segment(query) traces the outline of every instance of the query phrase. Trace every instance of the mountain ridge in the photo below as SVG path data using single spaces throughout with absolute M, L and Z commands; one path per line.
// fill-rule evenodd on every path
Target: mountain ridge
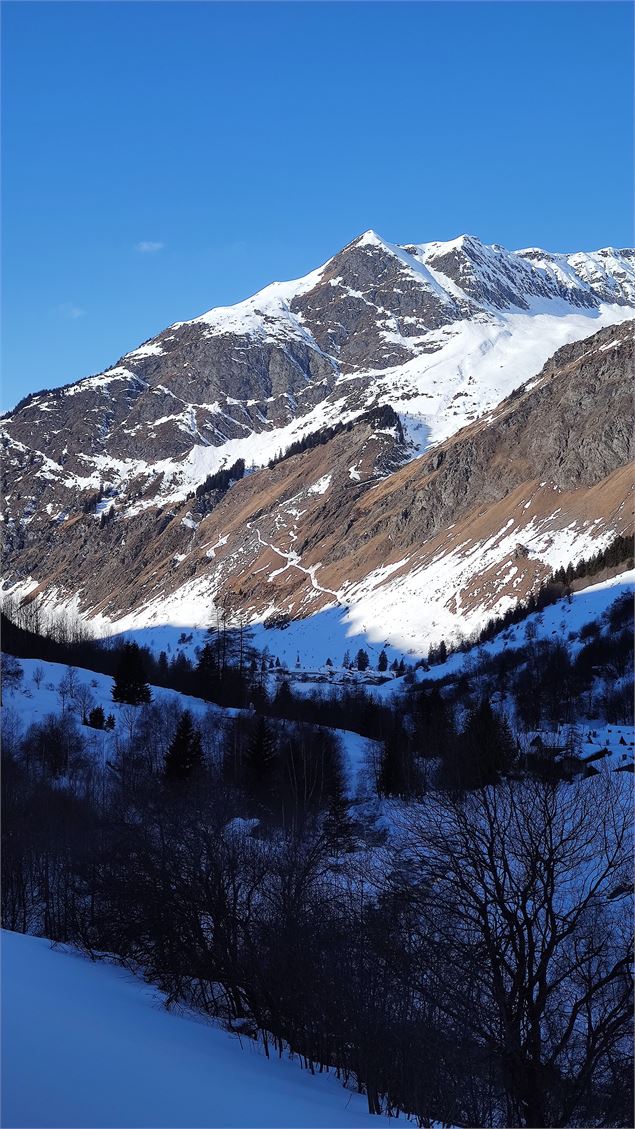
M 84 612 L 111 620 L 142 612 L 160 579 L 159 607 L 178 615 L 178 593 L 189 575 L 200 575 L 205 616 L 222 590 L 258 619 L 277 612 L 302 616 L 328 603 L 368 602 L 378 584 L 382 591 L 408 572 L 413 592 L 426 583 L 432 558 L 424 546 L 447 534 L 447 561 L 452 526 L 462 527 L 459 480 L 467 482 L 466 498 L 493 506 L 490 527 L 465 516 L 476 536 L 494 537 L 507 505 L 497 492 L 498 467 L 487 462 L 486 449 L 515 443 L 508 486 L 524 492 L 522 504 L 530 510 L 531 461 L 552 488 L 564 492 L 583 556 L 592 528 L 606 538 L 623 527 L 626 400 L 609 396 L 616 380 L 621 390 L 632 356 L 631 329 L 613 329 L 635 314 L 635 251 L 556 255 L 534 249 L 514 253 L 468 236 L 444 243 L 396 246 L 368 230 L 313 272 L 289 283 L 274 283 L 244 302 L 174 324 L 102 373 L 51 392 L 36 393 L 3 421 L 5 460 L 4 519 L 8 585 L 48 591 L 51 599 L 79 598 Z M 500 431 L 513 391 L 515 416 L 527 396 L 537 403 L 554 372 L 565 389 L 564 370 L 585 399 L 580 411 L 573 400 L 559 430 L 546 414 L 534 436 Z M 233 546 L 273 579 L 249 604 L 241 561 L 227 565 L 226 530 L 215 525 L 230 505 L 232 530 L 250 493 L 261 493 L 266 502 L 248 506 Z M 462 567 L 450 576 L 447 600 L 436 584 L 434 604 L 494 611 L 496 585 L 507 592 L 496 564 L 480 601 Z M 381 536 L 372 554 L 367 550 L 375 518 L 361 504 L 356 518 L 349 504 L 356 497 L 370 499 L 396 545 L 421 542 L 416 561 L 401 562 Z M 213 494 L 202 511 L 195 500 L 208 477 L 243 460 L 247 474 L 224 499 Z M 310 504 L 314 530 L 290 524 L 276 482 Z M 397 484 L 412 478 L 423 498 L 432 498 L 429 475 L 446 487 L 427 508 L 400 496 Z M 196 550 L 199 526 L 210 526 L 214 578 L 206 576 L 210 559 Z M 282 543 L 259 521 L 268 506 L 290 533 Z M 304 450 L 306 439 L 344 426 L 350 429 L 318 450 Z M 117 586 L 100 554 L 114 553 L 131 580 Z M 510 592 L 510 599 L 544 579 L 547 558 Z M 443 614 L 425 618 L 428 632 L 457 631 L 457 621 Z M 397 414 L 399 429 L 369 423 L 376 408 Z M 576 542 L 555 519 L 552 536 L 575 557 Z M 478 450 L 479 470 L 469 460 L 448 476 L 456 451 L 471 451 Z M 291 466 L 266 470 L 285 448 L 300 449 Z M 601 434 L 617 447 L 603 462 L 593 445 Z M 114 524 L 95 541 L 94 513 L 114 519 Z M 578 480 L 563 467 L 580 467 L 581 458 L 592 481 Z M 405 510 L 420 513 L 415 528 L 397 518 Z M 519 476 L 518 452 L 526 447 L 528 466 Z M 423 645 L 420 625 L 411 637 L 413 647 Z M 349 565 L 335 566 L 344 548 Z

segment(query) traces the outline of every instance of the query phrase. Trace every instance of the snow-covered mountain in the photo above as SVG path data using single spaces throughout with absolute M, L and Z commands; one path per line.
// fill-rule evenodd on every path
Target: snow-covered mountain
M 609 329 L 635 316 L 635 251 L 627 249 L 561 255 L 530 248 L 515 253 L 466 235 L 447 243 L 392 245 L 369 230 L 319 268 L 296 282 L 274 283 L 244 302 L 174 324 L 100 375 L 28 397 L 4 419 L 7 580 L 104 616 L 110 622 L 210 621 L 212 599 L 228 587 L 252 619 L 345 607 L 360 631 L 384 635 L 407 586 L 410 601 L 427 597 L 427 611 L 417 626 L 409 613 L 399 644 L 419 647 L 428 636 L 455 630 L 466 611 L 489 615 L 507 553 L 496 551 L 496 569 L 484 598 L 465 601 L 451 561 L 452 529 L 483 503 L 500 502 L 509 490 L 485 450 L 508 442 L 491 412 L 518 387 L 567 389 L 573 367 L 585 389 L 574 427 L 606 441 L 613 457 L 584 480 L 579 468 L 557 475 L 575 436 L 566 436 L 569 406 L 558 398 L 558 444 L 544 442 L 523 469 L 522 482 L 565 491 L 596 489 L 582 516 L 560 529 L 567 506 L 551 507 L 561 514 L 535 558 L 541 562 L 507 596 L 521 595 L 557 559 L 581 556 L 601 534 L 606 540 L 626 520 L 622 496 L 601 487 L 602 480 L 621 469 L 627 455 L 628 409 L 621 390 L 632 352 L 632 333 Z M 214 473 L 242 458 L 251 473 L 222 497 L 208 496 L 204 505 L 188 497 Z M 454 476 L 438 500 L 425 477 L 451 465 L 458 443 L 465 454 L 465 490 Z M 330 427 L 340 433 L 267 471 L 267 463 L 281 451 Z M 447 532 L 448 551 L 434 546 L 435 583 L 413 558 L 412 545 L 424 556 Z M 551 426 L 545 404 L 529 411 L 521 427 Z M 393 541 L 374 544 L 375 510 Z M 106 530 L 97 528 L 95 514 L 117 515 Z M 255 597 L 251 580 L 258 570 L 268 579 Z M 607 402 L 615 365 L 621 392 Z M 565 347 L 588 338 L 596 344 L 568 354 Z M 474 550 L 473 558 L 489 569 L 495 560 Z M 423 520 L 416 500 L 421 491 L 429 500 Z M 502 510 L 487 528 L 489 543 L 495 535 Z M 480 453 L 478 474 L 471 461 L 475 441 Z M 523 524 L 522 543 L 533 541 Z

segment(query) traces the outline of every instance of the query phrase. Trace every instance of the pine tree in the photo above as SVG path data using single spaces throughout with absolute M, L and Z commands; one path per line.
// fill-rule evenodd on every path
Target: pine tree
M 285 678 L 278 686 L 274 699 L 273 705 L 276 712 L 283 716 L 288 716 L 291 707 L 293 703 L 293 697 L 289 683 Z
M 98 729 L 105 729 L 106 720 L 103 708 L 101 706 L 97 706 L 90 710 L 88 717 L 88 725 L 93 728 Z
M 385 672 L 388 667 L 388 659 L 386 653 L 383 648 L 378 658 L 377 670 L 380 672 Z
M 159 684 L 163 685 L 165 684 L 169 674 L 169 666 L 166 652 L 162 650 L 159 655 L 157 664 L 158 668 L 158 676 Z
M 140 647 L 135 643 L 126 643 L 123 648 L 115 676 L 112 691 L 112 697 L 114 701 L 135 705 L 152 702 L 150 687 L 147 682 L 143 659 Z
M 414 770 L 412 755 L 407 746 L 406 734 L 401 730 L 396 730 L 385 739 L 382 751 L 378 783 L 378 791 L 385 796 L 397 796 L 404 797 L 412 794 Z
M 462 758 L 465 770 L 465 786 L 494 783 L 499 779 L 500 775 L 511 768 L 516 755 L 516 750 L 513 738 L 506 720 L 493 710 L 489 700 L 485 699 L 470 712 L 462 736 L 463 753 Z
M 353 850 L 354 822 L 349 813 L 349 807 L 342 786 L 331 789 L 327 812 L 323 825 L 324 834 L 329 845 L 336 852 Z
M 207 642 L 200 651 L 196 672 L 199 691 L 203 697 L 207 698 L 217 692 L 220 681 L 216 647 L 212 642 Z
M 357 653 L 356 658 L 356 663 L 358 671 L 362 672 L 368 669 L 369 663 L 369 658 L 367 652 L 362 648 L 360 648 Z
M 254 795 L 260 797 L 270 789 L 275 768 L 276 752 L 275 740 L 265 717 L 261 715 L 257 720 L 246 750 L 245 763 L 245 780 L 248 790 Z
M 200 731 L 194 727 L 191 712 L 186 709 L 181 716 L 176 731 L 165 758 L 164 773 L 167 780 L 172 781 L 183 781 L 187 780 L 203 767 L 203 757 Z

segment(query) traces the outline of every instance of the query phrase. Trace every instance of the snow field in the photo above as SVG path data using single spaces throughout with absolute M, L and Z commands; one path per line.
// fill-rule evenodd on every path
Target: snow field
M 167 1012 L 162 995 L 119 967 L 102 962 L 94 963 L 63 947 L 52 948 L 46 939 L 2 931 L 0 945 L 2 980 L 2 1125 L 7 1129 L 199 1129 L 250 1129 L 304 1129 L 387 1126 L 390 1119 L 368 1115 L 364 1096 L 346 1090 L 332 1074 L 312 1075 L 287 1057 L 266 1059 L 260 1045 L 247 1038 L 238 1039 L 200 1016 Z

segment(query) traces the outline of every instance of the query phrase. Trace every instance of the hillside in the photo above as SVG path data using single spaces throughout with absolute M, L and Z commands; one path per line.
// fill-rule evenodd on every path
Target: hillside
M 246 1036 L 240 1040 L 194 1013 L 166 1011 L 162 994 L 120 968 L 90 961 L 63 947 L 54 949 L 48 941 L 2 930 L 0 937 L 3 1006 L 2 1017 L 3 1072 L 2 1123 L 7 1129 L 45 1126 L 72 1129 L 124 1126 L 157 1129 L 236 1127 L 354 1127 L 388 1125 L 390 1119 L 366 1114 L 364 1098 L 344 1089 L 334 1076 L 304 1072 L 296 1059 L 267 1060 L 261 1048 Z

